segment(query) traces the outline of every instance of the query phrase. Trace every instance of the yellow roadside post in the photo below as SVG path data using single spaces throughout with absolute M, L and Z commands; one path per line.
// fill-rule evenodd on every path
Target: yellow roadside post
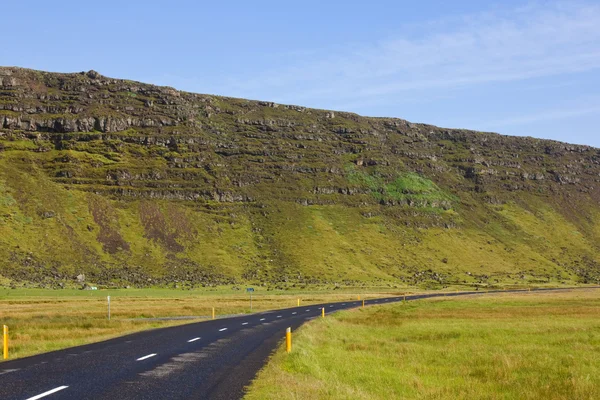
M 323 306 L 322 309 L 322 318 L 326 317 L 325 316 L 325 306 Z
M 8 353 L 8 327 L 7 325 L 3 325 L 3 356 L 4 360 L 7 360 L 9 356 Z
M 297 301 L 297 305 L 299 308 L 300 304 L 300 298 L 298 298 Z
M 365 306 L 365 300 L 362 300 L 362 308 L 366 307 Z
M 291 352 L 292 344 L 292 338 L 291 329 L 289 326 L 286 330 L 286 352 L 289 353 Z
M 213 306 L 212 311 L 212 318 L 214 321 L 215 317 L 215 309 Z
M 358 297 L 359 302 L 361 299 L 359 294 Z

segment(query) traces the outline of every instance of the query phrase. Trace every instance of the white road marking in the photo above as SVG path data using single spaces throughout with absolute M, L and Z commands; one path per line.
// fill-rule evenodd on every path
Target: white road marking
M 218 330 L 220 331 L 218 332 L 222 332 L 228 329 L 229 328 L 223 328 Z
M 30 398 L 26 399 L 27 400 L 37 400 L 52 394 L 65 389 L 69 387 L 67 386 L 61 386 L 56 388 Z
M 298 314 L 297 313 L 297 312 L 293 312 L 292 315 Z
M 345 303 L 341 304 L 344 306 L 347 304 Z
M 243 325 L 248 325 L 248 322 L 244 322 L 244 323 L 241 324 Z
M 277 318 L 282 318 L 282 316 L 280 315 L 278 315 Z
M 1 370 L 0 372 L 0 375 L 8 374 L 9 373 L 18 371 L 20 369 L 9 369 L 5 370 Z
M 198 337 L 188 340 L 188 343 L 191 343 L 197 341 L 201 339 L 200 337 Z
M 262 318 L 261 320 L 260 318 L 260 321 L 264 321 L 265 319 L 266 318 Z
M 157 355 L 158 354 L 155 353 L 151 354 L 138 358 L 136 361 L 142 361 L 148 359 Z
M 310 310 L 311 309 L 307 309 L 306 312 L 309 312 Z
M 329 306 L 330 308 L 334 306 L 332 305 Z

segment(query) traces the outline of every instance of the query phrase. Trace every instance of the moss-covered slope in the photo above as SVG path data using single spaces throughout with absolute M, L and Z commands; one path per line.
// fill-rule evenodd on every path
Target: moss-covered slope
M 0 281 L 50 285 L 70 284 L 81 274 L 94 283 L 121 285 L 204 285 L 245 281 L 270 284 L 345 283 L 381 282 L 392 284 L 444 285 L 451 283 L 477 283 L 594 282 L 599 279 L 600 199 L 600 149 L 535 139 L 439 128 L 395 119 L 362 117 L 354 114 L 189 93 L 130 81 L 107 78 L 96 73 L 58 74 L 15 68 L 0 68 Z

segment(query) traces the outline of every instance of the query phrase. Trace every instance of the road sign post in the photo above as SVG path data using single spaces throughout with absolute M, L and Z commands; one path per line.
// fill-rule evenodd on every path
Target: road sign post
M 110 301 L 110 296 L 107 296 L 107 308 L 108 320 L 112 319 L 111 318 L 111 314 Z
M 250 297 L 250 311 L 252 311 L 252 293 L 254 292 L 254 288 L 248 287 L 250 288 L 246 288 L 246 291 L 249 293 Z

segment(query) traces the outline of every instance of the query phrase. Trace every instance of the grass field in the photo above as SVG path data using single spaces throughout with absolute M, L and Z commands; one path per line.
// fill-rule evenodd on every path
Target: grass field
M 290 355 L 279 349 L 251 386 L 246 399 L 495 399 L 600 399 L 600 290 L 589 289 L 567 292 L 509 294 L 471 297 L 460 299 L 433 299 L 340 312 L 327 318 L 314 320 L 294 334 L 293 350 Z
M 245 292 L 224 288 L 185 291 L 164 289 L 132 289 L 95 291 L 27 289 L 0 289 L 0 325 L 7 324 L 10 330 L 10 359 L 18 358 L 82 344 L 90 343 L 142 330 L 193 322 L 189 320 L 177 321 L 155 321 L 148 318 L 195 316 L 197 321 L 210 318 L 214 306 L 217 316 L 250 313 L 249 297 Z M 259 311 L 297 306 L 297 298 L 305 305 L 329 301 L 342 301 L 356 298 L 359 293 L 364 298 L 380 297 L 387 294 L 384 289 L 326 291 L 322 290 L 304 291 L 266 291 L 258 287 L 253 299 L 253 311 Z M 107 295 L 111 295 L 111 320 L 107 321 Z

